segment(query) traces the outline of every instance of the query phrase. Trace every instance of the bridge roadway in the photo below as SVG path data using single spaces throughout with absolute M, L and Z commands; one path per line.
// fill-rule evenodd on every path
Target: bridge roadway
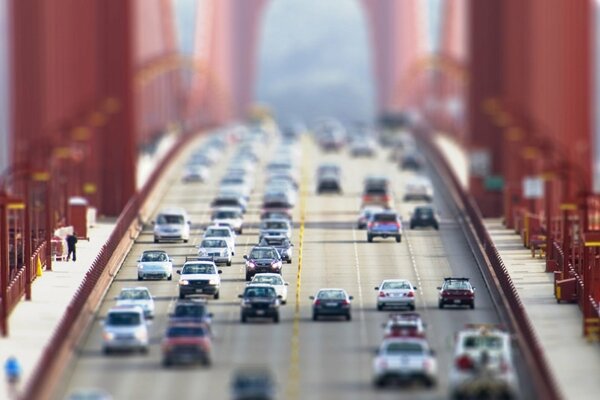
M 281 323 L 277 325 L 267 322 L 240 324 L 238 295 L 244 288 L 242 256 L 257 239 L 256 225 L 260 203 L 264 162 L 260 167 L 246 222 L 255 225 L 238 238 L 234 264 L 230 267 L 223 267 L 221 300 L 209 300 L 214 319 L 213 367 L 206 369 L 201 367 L 164 369 L 161 365 L 160 341 L 166 326 L 169 312 L 177 298 L 177 281 L 143 281 L 156 297 L 156 316 L 151 325 L 152 346 L 148 356 L 132 354 L 105 356 L 101 353 L 101 318 L 114 303 L 113 299 L 123 287 L 140 285 L 136 278 L 136 259 L 143 250 L 157 247 L 166 249 L 180 267 L 186 255 L 195 255 L 194 246 L 201 238 L 201 226 L 209 221 L 209 203 L 218 189 L 216 183 L 225 170 L 233 152 L 231 148 L 213 169 L 210 184 L 184 184 L 176 180 L 165 194 L 161 205 L 178 205 L 187 208 L 194 223 L 193 240 L 188 244 L 153 244 L 150 227 L 141 234 L 108 292 L 97 319 L 79 349 L 74 364 L 65 372 L 58 399 L 77 388 L 105 388 L 117 399 L 186 399 L 197 398 L 228 399 L 231 372 L 241 365 L 267 365 L 275 375 L 280 399 L 390 399 L 394 398 L 435 399 L 448 397 L 447 375 L 451 361 L 453 335 L 467 323 L 500 323 L 499 318 L 456 217 L 455 207 L 441 188 L 439 178 L 429 171 L 436 188 L 435 205 L 442 215 L 441 230 L 406 230 L 400 244 L 390 239 L 367 243 L 364 231 L 355 230 L 355 226 L 363 177 L 370 173 L 386 174 L 393 179 L 397 207 L 406 219 L 414 205 L 401 203 L 404 182 L 410 174 L 401 171 L 387 159 L 387 152 L 380 151 L 375 159 L 351 159 L 347 153 L 322 154 L 308 138 L 304 143 L 301 166 L 305 179 L 304 217 L 303 259 L 299 283 L 297 279 L 301 206 L 295 207 L 294 262 L 284 266 L 284 278 L 290 282 L 288 305 L 282 306 Z M 438 357 L 439 381 L 437 388 L 430 390 L 416 387 L 375 390 L 371 384 L 374 351 L 382 339 L 382 325 L 390 312 L 376 312 L 374 287 L 387 278 L 407 278 L 418 286 L 417 308 L 427 324 L 427 336 Z M 321 287 L 343 287 L 354 296 L 352 321 L 312 321 L 308 296 Z M 476 309 L 437 309 L 437 287 L 445 276 L 470 276 L 477 291 Z M 343 169 L 343 195 L 317 196 L 314 191 L 314 173 L 318 164 L 324 161 L 339 162 Z M 299 292 L 297 313 L 295 302 L 297 288 Z M 272 144 L 264 154 L 275 152 Z

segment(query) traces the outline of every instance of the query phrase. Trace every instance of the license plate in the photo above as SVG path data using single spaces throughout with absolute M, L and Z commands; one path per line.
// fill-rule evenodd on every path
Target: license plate
M 265 313 L 265 311 L 263 310 L 257 310 L 256 313 L 258 315 L 264 315 Z
M 202 293 L 203 291 L 203 289 L 199 288 L 194 290 L 196 291 L 194 292 L 198 293 Z
M 329 302 L 324 304 L 327 306 L 330 307 L 336 307 L 337 305 L 337 303 L 335 302 Z
M 460 304 L 461 302 L 461 300 L 455 299 L 454 302 L 454 304 Z

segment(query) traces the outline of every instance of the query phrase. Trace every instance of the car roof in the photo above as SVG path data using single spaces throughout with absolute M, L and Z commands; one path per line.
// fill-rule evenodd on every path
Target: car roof
M 383 283 L 392 282 L 406 282 L 410 283 L 410 280 L 406 279 L 386 279 L 382 281 L 382 285 Z

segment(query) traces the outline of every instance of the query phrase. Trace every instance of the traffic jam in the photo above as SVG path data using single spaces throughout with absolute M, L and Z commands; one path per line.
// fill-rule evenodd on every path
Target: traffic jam
M 391 138 L 380 136 L 375 129 L 347 129 L 335 119 L 324 119 L 314 126 L 310 135 L 297 129 L 266 129 L 259 126 L 238 126 L 211 134 L 192 153 L 182 169 L 180 179 L 186 186 L 218 188 L 205 221 L 193 221 L 185 208 L 177 205 L 160 208 L 152 221 L 153 247 L 137 255 L 137 284 L 122 289 L 108 313 L 102 316 L 102 351 L 107 358 L 115 354 L 147 354 L 152 344 L 150 328 L 155 314 L 155 299 L 144 282 L 161 280 L 167 285 L 176 285 L 177 293 L 170 307 L 167 326 L 160 340 L 162 367 L 200 366 L 207 369 L 215 362 L 214 353 L 219 331 L 211 306 L 219 302 L 238 302 L 240 324 L 262 324 L 265 330 L 280 323 L 282 307 L 294 307 L 299 289 L 295 280 L 285 281 L 284 272 L 298 270 L 303 243 L 293 242 L 302 223 L 296 218 L 302 212 L 304 194 L 332 197 L 350 195 L 345 192 L 342 166 L 334 161 L 324 161 L 308 172 L 303 165 L 303 141 L 310 141 L 324 154 L 338 154 L 354 159 L 374 157 L 378 153 L 385 152 L 387 161 L 380 174 L 366 174 L 361 177 L 362 191 L 356 199 L 356 216 L 350 220 L 357 240 L 376 247 L 379 242 L 390 242 L 397 246 L 407 246 L 407 231 L 440 230 L 444 223 L 434 205 L 436 193 L 428 172 L 427 161 L 408 132 L 401 132 Z M 463 329 L 454 333 L 451 365 L 443 367 L 429 338 L 428 319 L 419 302 L 419 283 L 402 276 L 389 276 L 369 288 L 374 311 L 379 316 L 381 327 L 380 342 L 370 344 L 373 349 L 371 384 L 374 390 L 417 386 L 426 391 L 436 387 L 444 370 L 451 398 L 517 398 L 519 386 L 514 366 L 511 335 L 500 326 L 466 320 Z M 304 303 L 310 304 L 310 313 L 301 324 L 323 321 L 357 324 L 355 316 L 359 306 L 348 288 L 327 285 L 308 295 L 302 294 Z M 470 276 L 448 276 L 430 288 L 438 292 L 438 310 L 474 310 L 477 305 L 477 291 Z M 233 398 L 275 398 L 276 385 L 270 370 L 241 371 L 231 379 Z M 224 270 L 239 267 L 239 279 L 245 285 L 235 299 L 223 295 L 223 288 L 234 283 L 222 278 Z M 213 168 L 226 150 L 234 152 L 224 173 L 216 175 Z M 173 243 L 185 245 L 189 250 L 182 263 L 175 262 L 171 252 Z M 403 196 L 397 196 L 392 187 L 399 171 L 406 175 Z M 274 144 L 276 157 L 265 158 L 262 149 L 267 143 Z M 411 204 L 411 215 L 402 214 L 398 204 Z M 260 198 L 260 209 L 254 210 L 251 199 Z M 312 188 L 306 185 L 308 173 L 314 176 Z M 250 213 L 255 213 L 258 221 L 248 222 Z

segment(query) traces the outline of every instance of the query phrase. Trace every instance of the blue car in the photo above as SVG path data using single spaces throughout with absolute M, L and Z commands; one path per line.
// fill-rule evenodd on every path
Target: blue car
M 392 237 L 396 238 L 396 242 L 401 242 L 402 234 L 402 226 L 401 221 L 396 212 L 392 211 L 380 211 L 372 214 L 367 225 L 367 241 L 372 242 L 374 237 L 380 237 L 385 238 Z

